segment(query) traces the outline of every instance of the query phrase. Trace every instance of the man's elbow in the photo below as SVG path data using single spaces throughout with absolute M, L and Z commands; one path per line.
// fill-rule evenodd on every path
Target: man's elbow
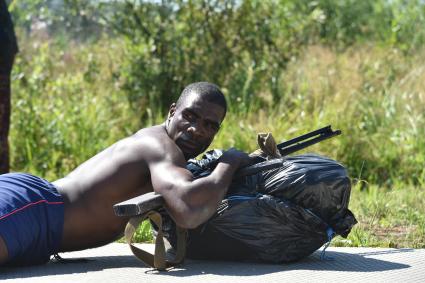
M 205 222 L 208 218 L 208 214 L 207 216 L 202 210 L 204 209 L 192 209 L 184 212 L 185 213 L 180 213 L 174 217 L 173 217 L 176 224 L 178 226 L 185 229 L 194 229 Z

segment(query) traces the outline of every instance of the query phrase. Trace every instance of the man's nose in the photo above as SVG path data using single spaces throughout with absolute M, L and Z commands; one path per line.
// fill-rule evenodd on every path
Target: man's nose
M 205 136 L 205 128 L 200 124 L 202 123 L 192 123 L 188 129 L 188 132 L 194 136 L 198 137 L 202 137 Z

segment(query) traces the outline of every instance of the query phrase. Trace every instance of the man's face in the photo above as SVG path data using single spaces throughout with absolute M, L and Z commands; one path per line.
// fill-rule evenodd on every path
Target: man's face
M 198 95 L 195 94 L 190 96 L 177 107 L 177 109 L 174 103 L 170 108 L 169 117 L 166 123 L 168 134 L 182 151 L 186 159 L 194 158 L 208 148 L 219 129 L 225 114 L 224 108 L 219 105 L 201 99 Z

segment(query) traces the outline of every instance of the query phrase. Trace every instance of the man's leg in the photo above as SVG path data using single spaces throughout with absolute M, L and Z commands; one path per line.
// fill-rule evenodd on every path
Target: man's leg
M 1 236 L 0 237 L 0 266 L 4 263 L 5 263 L 8 257 L 8 251 L 5 243 Z

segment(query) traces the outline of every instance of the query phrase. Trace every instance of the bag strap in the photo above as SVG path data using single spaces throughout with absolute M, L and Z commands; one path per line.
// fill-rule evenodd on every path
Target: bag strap
M 176 226 L 177 242 L 177 251 L 174 259 L 170 261 L 166 260 L 166 255 L 162 225 L 162 215 L 156 211 L 149 211 L 141 216 L 132 217 L 127 224 L 125 230 L 125 237 L 126 241 L 129 245 L 131 250 L 136 257 L 143 262 L 148 265 L 159 270 L 166 270 L 166 269 L 177 265 L 183 262 L 186 250 L 186 230 L 180 227 Z M 141 222 L 148 218 L 158 227 L 157 235 L 155 241 L 155 252 L 152 254 L 140 248 L 133 245 L 132 241 L 137 229 Z

